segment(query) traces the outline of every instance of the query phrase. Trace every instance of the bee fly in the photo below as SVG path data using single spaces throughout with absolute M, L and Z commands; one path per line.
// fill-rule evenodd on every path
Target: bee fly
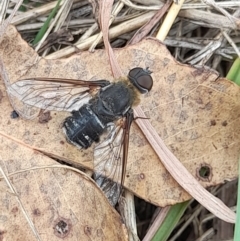
M 63 124 L 63 129 L 66 134 L 68 141 L 80 147 L 87 148 L 94 142 L 98 142 L 100 136 L 106 128 L 107 124 L 115 121 L 121 117 L 125 117 L 133 119 L 133 112 L 131 108 L 138 100 L 136 91 L 138 90 L 142 93 L 148 92 L 152 87 L 153 82 L 149 71 L 141 68 L 135 68 L 130 71 L 128 77 L 130 81 L 120 81 L 111 84 L 107 81 L 104 83 L 105 87 L 101 88 L 98 94 L 86 104 L 82 106 L 79 110 L 73 111 L 71 116 L 66 119 Z
M 151 72 L 147 69 L 137 67 L 130 70 L 128 75 L 128 79 L 119 80 L 112 83 L 106 80 L 89 81 L 47 78 L 38 78 L 21 80 L 11 85 L 8 92 L 12 95 L 28 105 L 50 110 L 71 111 L 71 115 L 64 120 L 63 125 L 63 130 L 68 141 L 80 148 L 86 149 L 91 146 L 93 142 L 97 143 L 94 149 L 94 179 L 109 200 L 112 205 L 116 204 L 121 193 L 121 188 L 124 181 L 129 141 L 129 132 L 131 124 L 134 118 L 133 113 L 132 106 L 138 103 L 138 92 L 144 94 L 151 90 L 153 83 Z M 92 96 L 92 92 L 98 89 L 98 92 Z M 101 134 L 105 134 L 105 137 L 100 140 Z M 23 116 L 26 118 L 31 118 L 31 116 Z

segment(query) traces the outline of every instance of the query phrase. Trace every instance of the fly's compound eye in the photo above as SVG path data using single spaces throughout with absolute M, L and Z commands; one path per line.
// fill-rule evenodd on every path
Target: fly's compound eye
M 131 82 L 142 94 L 146 93 L 150 91 L 153 85 L 153 80 L 150 74 L 153 73 L 147 69 L 149 68 L 144 69 L 139 67 L 136 68 L 134 68 L 129 71 L 128 77 Z

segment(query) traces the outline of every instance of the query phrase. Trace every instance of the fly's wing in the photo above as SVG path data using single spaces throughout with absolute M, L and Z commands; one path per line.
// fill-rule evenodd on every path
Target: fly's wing
M 131 109 L 127 116 L 122 120 L 120 125 L 116 125 L 112 122 L 108 127 L 107 134 L 105 138 L 95 147 L 94 152 L 94 178 L 97 184 L 102 190 L 108 199 L 111 205 L 114 206 L 118 201 L 120 196 L 125 175 L 126 165 L 128 152 L 129 138 L 129 132 L 130 128 L 133 118 L 133 113 Z
M 23 117 L 29 119 L 35 118 L 39 111 L 39 109 L 63 111 L 70 111 L 79 109 L 83 104 L 87 103 L 92 97 L 92 93 L 99 88 L 108 84 L 108 81 L 93 81 L 71 80 L 64 79 L 44 78 L 36 78 L 34 79 L 27 79 L 18 81 L 12 84 L 7 88 L 9 96 L 14 107 L 17 112 Z

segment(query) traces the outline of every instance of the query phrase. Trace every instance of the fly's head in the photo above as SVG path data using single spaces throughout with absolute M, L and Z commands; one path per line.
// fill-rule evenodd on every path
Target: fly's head
M 151 72 L 152 73 L 148 68 L 144 69 L 139 67 L 138 67 L 131 69 L 129 72 L 128 77 L 131 83 L 137 88 L 140 93 L 144 94 L 148 92 L 152 89 L 153 84 L 153 80 L 151 76 Z

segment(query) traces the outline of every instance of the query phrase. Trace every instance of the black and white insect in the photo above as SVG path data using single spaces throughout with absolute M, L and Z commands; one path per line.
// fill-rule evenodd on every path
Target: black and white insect
M 79 148 L 87 149 L 95 142 L 97 143 L 94 148 L 94 179 L 114 207 L 117 202 L 121 193 L 121 188 L 124 180 L 128 151 L 130 126 L 134 118 L 132 107 L 139 102 L 138 93 L 144 94 L 151 90 L 153 83 L 151 72 L 147 69 L 137 67 L 130 70 L 127 79 L 121 79 L 111 83 L 106 80 L 88 81 L 78 80 L 47 78 L 38 78 L 21 80 L 11 85 L 8 92 L 13 97 L 28 105 L 48 110 L 71 111 L 71 115 L 64 120 L 63 125 L 63 130 L 68 141 Z M 31 112 L 22 113 L 19 109 L 19 114 L 26 118 L 32 118 L 35 114 Z

